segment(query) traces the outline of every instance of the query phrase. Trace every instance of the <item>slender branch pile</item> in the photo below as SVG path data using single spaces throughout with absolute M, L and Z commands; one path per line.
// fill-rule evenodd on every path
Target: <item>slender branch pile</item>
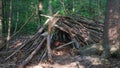
M 59 23 L 54 26 L 57 28 L 58 28 L 63 31 L 67 33 L 68 33 L 68 34 L 72 39 L 70 40 L 73 40 L 78 43 L 80 44 L 78 45 L 89 45 L 100 41 L 102 36 L 103 27 L 102 23 L 99 23 L 99 24 L 91 20 L 88 20 L 84 18 L 80 17 L 75 18 L 69 17 L 61 17 L 59 21 L 57 22 Z
M 86 45 L 89 46 L 92 44 L 94 44 L 100 42 L 102 35 L 103 29 L 103 25 L 104 24 L 100 23 L 90 20 L 87 19 L 79 16 L 75 18 L 63 16 L 57 16 L 57 14 L 56 13 L 53 17 L 47 16 L 45 17 L 49 17 L 48 18 L 45 24 L 45 25 L 42 26 L 34 36 L 22 45 L 14 52 L 9 56 L 5 59 L 7 60 L 20 51 L 23 53 L 22 59 L 24 59 L 24 60 L 19 67 L 19 68 L 23 68 L 34 56 L 37 53 L 41 54 L 40 55 L 38 59 L 41 62 L 43 58 L 44 58 L 47 54 L 49 59 L 50 58 L 52 57 L 51 50 L 51 46 L 53 49 L 54 45 L 59 45 L 54 43 L 57 42 L 55 41 L 63 43 L 61 45 L 55 48 L 55 49 L 59 49 L 64 47 L 68 45 L 71 45 L 78 49 L 81 47 L 86 46 Z M 44 16 L 46 15 L 42 15 Z

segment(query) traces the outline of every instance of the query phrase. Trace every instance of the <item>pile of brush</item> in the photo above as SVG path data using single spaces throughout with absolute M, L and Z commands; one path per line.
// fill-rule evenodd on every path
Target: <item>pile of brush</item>
M 44 15 L 40 15 L 43 16 L 48 17 L 48 18 L 45 23 L 32 38 L 27 41 L 22 45 L 15 51 L 9 56 L 5 59 L 7 60 L 20 51 L 25 55 L 21 57 L 25 58 L 23 59 L 25 60 L 21 63 L 20 68 L 24 67 L 33 57 L 38 51 L 40 54 L 39 58 L 38 58 L 40 62 L 46 55 L 51 59 L 52 58 L 51 53 L 51 47 L 52 47 L 56 46 L 55 49 L 58 49 L 69 46 L 73 46 L 74 48 L 79 49 L 80 47 L 87 46 L 91 46 L 89 45 L 94 44 L 100 42 L 101 40 L 103 29 L 103 24 L 99 22 L 96 22 L 92 20 L 89 20 L 80 16 L 75 17 L 73 18 L 74 17 L 64 16 L 58 16 L 58 13 L 57 13 L 52 16 L 54 17 Z M 58 46 L 56 45 L 60 45 Z

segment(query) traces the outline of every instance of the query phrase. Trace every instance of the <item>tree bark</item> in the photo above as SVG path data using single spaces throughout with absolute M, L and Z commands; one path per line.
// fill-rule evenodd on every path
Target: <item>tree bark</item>
M 111 54 L 116 52 L 116 51 L 120 50 L 120 42 L 119 44 L 120 40 L 120 37 L 119 39 L 120 35 L 120 0 L 107 0 L 107 4 L 106 13 L 104 27 L 103 43 L 104 51 L 102 55 L 102 56 L 106 58 L 109 57 L 110 53 L 111 53 Z
M 43 6 L 43 0 L 38 0 L 39 3 L 38 4 L 37 10 L 38 16 L 38 24 L 37 22 L 38 26 L 38 30 L 40 28 L 41 24 L 41 18 L 43 17 L 41 17 Z
M 52 59 L 51 50 L 51 37 L 50 39 L 51 35 L 51 27 L 52 29 L 51 24 L 53 23 L 49 22 L 48 25 L 48 30 L 47 43 L 48 56 L 48 58 L 51 62 Z M 52 4 L 51 6 L 52 0 L 47 1 L 49 2 L 48 9 L 49 15 L 52 16 Z
M 93 14 L 92 9 L 92 4 L 93 0 L 89 0 L 89 15 L 91 18 Z
M 98 0 L 98 12 L 97 21 L 100 21 L 101 19 L 102 14 L 101 11 L 101 0 Z
M 0 49 L 2 46 L 2 0 L 0 0 Z
M 10 5 L 9 9 L 10 9 L 9 13 L 9 17 L 8 28 L 7 41 L 7 43 L 10 39 L 11 33 L 11 28 L 12 16 L 12 0 L 10 0 Z M 6 47 L 7 49 L 9 44 L 9 42 Z

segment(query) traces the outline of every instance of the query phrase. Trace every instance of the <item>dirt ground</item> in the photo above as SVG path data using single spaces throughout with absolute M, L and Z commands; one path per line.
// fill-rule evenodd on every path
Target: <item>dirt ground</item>
M 66 54 L 62 54 L 64 55 L 55 55 L 53 58 L 53 62 L 55 63 L 50 63 L 46 60 L 42 61 L 44 62 L 39 62 L 39 63 L 34 60 L 33 62 L 33 60 L 25 67 L 28 68 L 120 68 L 120 61 L 119 59 L 111 58 L 110 58 L 108 62 L 101 64 L 101 62 L 99 60 L 98 56 L 87 56 L 73 55 L 75 56 L 68 54 L 70 55 Z M 15 61 L 15 57 L 14 60 L 2 61 L 3 59 L 1 56 L 0 61 L 0 68 L 18 68 L 19 65 L 18 62 Z
M 103 63 L 99 56 L 95 55 L 90 56 L 86 56 L 76 55 L 68 54 L 68 52 L 64 51 L 65 52 L 61 52 L 61 54 L 54 55 L 53 58 L 53 62 L 55 63 L 50 63 L 46 61 L 40 62 L 42 63 L 37 63 L 37 64 L 30 66 L 32 65 L 27 66 L 27 68 L 120 68 L 120 59 L 110 58 L 109 60 L 105 60 Z
M 53 56 L 53 63 L 51 63 L 46 60 L 48 58 L 43 58 L 45 59 L 41 62 L 39 62 L 36 60 L 38 56 L 35 56 L 33 60 L 29 61 L 31 62 L 25 67 L 28 68 L 120 68 L 120 59 L 111 58 L 105 62 L 103 63 L 101 63 L 101 59 L 100 61 L 99 56 L 86 56 L 76 55 L 72 55 L 67 52 L 65 53 L 66 52 L 62 53 L 64 52 L 61 52 L 57 53 L 57 54 Z M 19 68 L 17 67 L 21 64 L 19 63 L 16 61 L 15 62 L 16 58 L 11 59 L 7 61 L 1 61 L 5 58 L 1 57 L 0 60 L 0 68 Z
M 53 50 L 52 52 L 53 54 L 53 59 L 52 63 L 51 63 L 46 60 L 48 58 L 46 57 L 44 58 L 42 62 L 40 62 L 38 61 L 39 55 L 35 55 L 34 57 L 29 63 L 26 67 L 27 68 L 120 68 L 120 60 L 119 58 L 115 59 L 117 58 L 112 58 L 112 57 L 107 60 L 104 61 L 106 62 L 102 62 L 102 61 L 99 56 L 95 55 L 89 56 L 83 56 L 78 54 L 74 52 L 74 49 L 71 49 L 67 47 L 60 50 L 56 51 Z M 5 55 L 0 55 L 0 68 L 18 68 L 18 67 L 23 59 L 21 60 L 22 59 L 17 57 L 19 56 L 15 57 L 17 56 L 14 56 L 8 60 L 6 62 L 5 59 L 8 55 L 7 56 Z M 23 43 L 20 43 L 26 40 L 20 39 L 18 40 L 16 40 L 10 43 L 13 45 L 15 45 L 19 46 L 19 45 Z

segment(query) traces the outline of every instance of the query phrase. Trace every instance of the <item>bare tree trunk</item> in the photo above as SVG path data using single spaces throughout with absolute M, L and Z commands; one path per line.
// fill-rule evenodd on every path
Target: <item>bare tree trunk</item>
M 101 19 L 101 0 L 98 0 L 98 16 L 97 21 L 100 21 Z
M 0 47 L 2 47 L 2 0 L 0 0 Z
M 16 33 L 18 28 L 19 16 L 19 7 L 20 6 L 16 5 L 12 7 L 16 7 L 16 12 L 13 13 L 14 16 L 16 14 L 17 15 L 16 19 L 15 26 L 13 33 Z M 16 3 L 19 3 L 19 0 L 16 0 Z
M 2 23 L 3 23 L 2 26 L 4 31 L 3 32 L 7 33 L 7 20 L 5 19 L 7 19 L 6 6 L 6 0 L 2 0 L 2 16 L 3 14 Z M 6 37 L 5 33 L 3 36 L 2 34 L 4 40 L 6 38 Z M 6 41 L 4 41 L 4 42 L 5 42 Z
M 90 16 L 88 17 L 92 17 L 93 16 L 92 11 L 92 4 L 93 0 L 89 0 L 89 14 Z
M 72 0 L 73 2 L 73 6 L 72 9 L 74 15 L 75 12 L 75 2 L 76 1 Z
M 39 3 L 38 4 L 37 8 L 38 20 L 37 22 L 38 28 L 39 29 L 41 25 L 41 18 L 43 17 L 41 17 L 43 6 L 43 0 L 38 0 Z
M 10 39 L 10 35 L 11 37 L 10 32 L 11 34 L 11 28 L 12 16 L 12 0 L 10 0 L 10 5 L 9 10 L 10 8 L 9 16 L 8 29 L 7 41 L 11 40 Z M 7 49 L 9 44 L 9 42 L 7 45 Z
M 104 30 L 103 41 L 104 53 L 103 51 L 102 57 L 107 58 L 109 57 L 110 53 L 112 54 L 113 53 L 119 50 L 120 50 L 120 42 L 119 44 L 120 40 L 120 7 L 119 9 L 120 5 L 120 0 L 107 0 L 107 5 L 106 14 L 104 26 Z
M 50 45 L 51 47 L 51 24 L 53 23 L 49 22 L 48 27 L 48 33 L 47 40 L 47 44 L 48 56 L 49 60 L 52 60 L 51 50 Z M 49 0 L 48 10 L 49 12 L 50 17 L 52 14 L 52 7 L 51 2 L 52 4 L 52 0 Z
M 52 11 L 52 3 L 51 5 L 52 1 L 53 0 L 49 0 L 48 3 L 48 12 L 49 14 L 47 15 L 52 15 L 53 14 Z

